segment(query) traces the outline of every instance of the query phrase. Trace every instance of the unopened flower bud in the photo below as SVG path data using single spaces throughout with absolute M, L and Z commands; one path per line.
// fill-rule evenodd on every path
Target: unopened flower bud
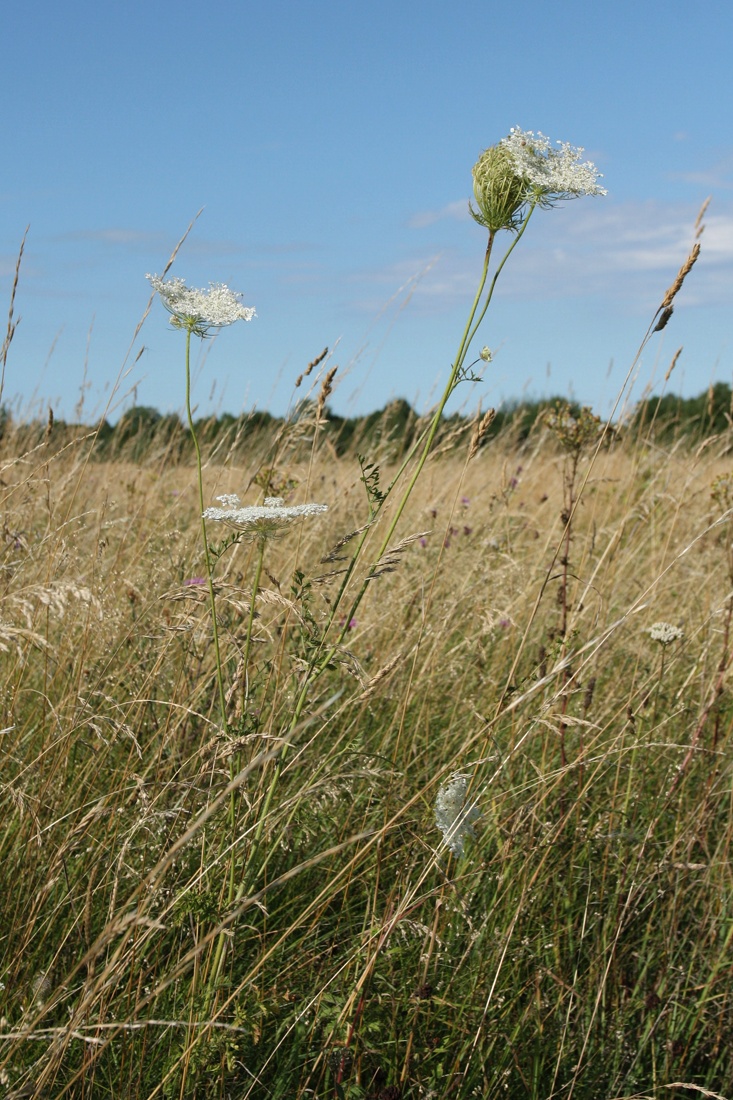
M 521 223 L 521 210 L 527 200 L 527 185 L 516 171 L 511 153 L 500 143 L 483 152 L 473 169 L 473 188 L 477 209 L 469 203 L 470 212 L 475 220 L 491 232 L 503 229 L 517 231 Z

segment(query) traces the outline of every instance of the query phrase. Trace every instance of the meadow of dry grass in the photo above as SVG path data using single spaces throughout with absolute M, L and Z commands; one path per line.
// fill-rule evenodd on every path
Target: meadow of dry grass
M 371 507 L 355 456 L 335 459 L 326 446 L 292 451 L 286 463 L 290 500 L 326 502 L 330 510 L 266 545 L 247 645 L 258 544 L 223 544 L 226 532 L 210 525 L 227 714 L 219 706 L 194 469 L 157 456 L 142 463 L 96 461 L 93 436 L 60 449 L 53 436 L 30 451 L 10 434 L 1 443 L 0 988 L 0 1089 L 13 1097 L 534 1097 L 676 1097 L 733 1093 L 731 810 L 731 486 L 728 437 L 694 450 L 628 436 L 570 454 L 544 426 L 520 446 L 504 435 L 467 461 L 466 449 L 447 448 L 430 459 L 400 521 L 386 569 L 374 565 L 391 502 L 375 523 L 333 616 L 334 599 Z M 481 815 L 460 859 L 444 844 L 433 811 L 438 790 L 458 771 Z M 258 455 L 244 468 L 220 453 L 203 471 L 207 498 L 230 491 L 255 502 Z M 660 619 L 683 629 L 683 639 L 662 647 L 647 632 Z M 374 454 L 385 487 L 393 471 L 388 454 Z

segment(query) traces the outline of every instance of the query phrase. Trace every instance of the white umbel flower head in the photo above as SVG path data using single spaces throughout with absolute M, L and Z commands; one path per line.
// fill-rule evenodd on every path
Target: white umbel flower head
M 653 624 L 648 631 L 651 639 L 658 642 L 665 647 L 676 641 L 681 640 L 684 635 L 684 631 L 680 628 L 667 622 L 661 621 Z
M 455 856 L 460 857 L 464 855 L 464 842 L 466 837 L 475 837 L 473 822 L 481 816 L 476 803 L 466 805 L 466 796 L 468 781 L 465 775 L 455 774 L 439 791 L 435 805 L 435 819 L 437 827 L 442 832 L 444 842 Z
M 524 131 L 516 127 L 499 143 L 510 155 L 515 173 L 524 181 L 530 192 L 529 199 L 547 207 L 559 200 L 591 195 L 606 195 L 607 191 L 598 184 L 600 174 L 592 162 L 581 162 L 584 149 L 565 142 L 556 142 L 557 148 L 553 148 L 549 139 L 540 132 Z
M 275 538 L 283 534 L 296 522 L 304 517 L 322 514 L 328 510 L 328 506 L 324 504 L 309 503 L 300 505 L 286 506 L 283 499 L 278 497 L 265 498 L 264 505 L 242 506 L 237 494 L 227 494 L 216 499 L 222 502 L 223 507 L 208 507 L 203 514 L 204 518 L 224 523 L 251 538 L 264 541 L 269 538 Z
M 202 338 L 208 334 L 209 329 L 226 327 L 240 320 L 249 321 L 257 315 L 255 309 L 243 306 L 240 301 L 241 295 L 231 290 L 224 284 L 211 283 L 208 290 L 186 287 L 184 279 L 176 278 L 166 281 L 156 275 L 147 274 L 147 278 L 171 316 L 171 324 L 175 327 L 189 330 Z

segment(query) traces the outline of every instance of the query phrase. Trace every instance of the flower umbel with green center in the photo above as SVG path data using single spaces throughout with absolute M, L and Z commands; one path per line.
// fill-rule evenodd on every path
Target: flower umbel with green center
M 211 283 L 208 290 L 187 287 L 183 279 L 177 278 L 166 280 L 156 275 L 145 276 L 169 313 L 172 327 L 185 331 L 185 381 L 187 418 L 196 456 L 202 537 L 212 621 L 212 630 L 221 718 L 226 729 L 226 699 L 219 642 L 211 558 L 209 553 L 204 510 L 203 472 L 201 452 L 192 415 L 191 400 L 190 344 L 192 334 L 204 339 L 212 330 L 229 326 L 239 320 L 250 321 L 255 315 L 255 309 L 241 305 L 241 294 L 230 290 L 225 284 Z
M 204 510 L 203 471 L 201 452 L 193 419 L 191 404 L 190 345 L 192 334 L 202 339 L 209 335 L 211 329 L 227 327 L 239 320 L 250 321 L 255 315 L 255 309 L 241 305 L 241 294 L 231 290 L 224 284 L 210 283 L 209 290 L 186 287 L 184 279 L 174 278 L 167 281 L 157 275 L 147 274 L 147 278 L 165 308 L 171 315 L 171 323 L 174 328 L 183 330 L 186 334 L 185 355 L 185 382 L 187 419 L 196 455 L 201 522 L 201 529 L 212 619 L 212 629 L 222 721 L 226 727 L 226 700 L 219 643 L 211 558 L 209 553 Z
M 171 326 L 186 330 L 204 339 L 209 334 L 209 330 L 228 326 L 239 320 L 250 321 L 257 315 L 255 309 L 243 306 L 240 301 L 241 294 L 232 291 L 224 284 L 210 283 L 209 290 L 186 287 L 184 279 L 176 278 L 166 281 L 156 275 L 145 276 L 159 295 L 163 305 L 171 315 Z
M 210 283 L 208 290 L 187 287 L 184 280 L 176 278 L 167 281 L 156 275 L 146 275 L 171 317 L 171 326 L 185 332 L 185 376 L 187 417 L 196 456 L 200 510 L 200 520 L 212 623 L 212 635 L 221 721 L 225 733 L 230 732 L 227 717 L 227 702 L 217 620 L 212 561 L 208 543 L 204 502 L 202 457 L 192 413 L 191 396 L 190 346 L 192 334 L 204 340 L 214 330 L 229 326 L 240 320 L 251 321 L 255 315 L 255 309 L 241 305 L 241 296 L 224 284 Z M 208 1015 L 223 962 L 226 934 L 222 932 L 217 941 L 214 965 L 206 987 L 204 1016 Z M 261 543 L 245 646 L 245 671 L 251 638 L 255 599 L 262 562 L 264 543 Z M 229 823 L 232 836 L 236 827 L 236 797 L 232 789 L 229 810 Z M 229 901 L 233 898 L 235 890 L 235 860 L 232 856 L 229 861 Z M 235 777 L 235 766 L 233 756 L 230 760 L 230 781 Z

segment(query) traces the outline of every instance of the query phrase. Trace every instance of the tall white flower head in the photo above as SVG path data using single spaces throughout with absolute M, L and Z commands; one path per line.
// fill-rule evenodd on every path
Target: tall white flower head
M 583 148 L 559 141 L 555 143 L 560 148 L 553 148 L 549 139 L 540 132 L 524 131 L 515 127 L 499 144 L 509 153 L 515 173 L 524 181 L 529 191 L 529 199 L 547 207 L 559 200 L 591 195 L 606 195 L 607 191 L 597 183 L 600 175 L 592 161 L 581 162 Z
M 684 631 L 680 628 L 667 622 L 660 621 L 653 624 L 648 630 L 651 639 L 658 642 L 665 647 L 676 641 L 681 640 L 684 636 Z
M 481 816 L 476 803 L 466 804 L 466 795 L 468 783 L 466 775 L 455 774 L 439 791 L 435 805 L 435 823 L 442 833 L 444 842 L 455 856 L 460 857 L 464 854 L 464 842 L 466 837 L 475 837 L 473 822 Z
M 159 295 L 163 305 L 171 315 L 171 324 L 175 327 L 189 330 L 200 337 L 205 337 L 210 329 L 226 327 L 240 320 L 249 321 L 257 315 L 255 309 L 241 305 L 241 294 L 231 290 L 224 284 L 210 283 L 209 290 L 186 287 L 184 279 L 176 278 L 166 281 L 156 275 L 145 276 Z
M 251 538 L 264 541 L 269 538 L 275 538 L 283 534 L 296 522 L 305 517 L 318 515 L 328 511 L 328 506 L 324 504 L 309 503 L 300 505 L 286 506 L 283 499 L 278 497 L 265 498 L 264 505 L 242 506 L 237 494 L 227 494 L 216 499 L 222 503 L 222 507 L 208 507 L 203 514 L 204 518 L 224 523 Z
M 476 208 L 469 202 L 469 210 L 474 219 L 492 233 L 502 229 L 518 232 L 531 208 L 535 206 L 550 207 L 560 200 L 589 195 L 604 195 L 608 192 L 598 184 L 599 173 L 592 162 L 581 162 L 582 149 L 563 142 L 555 143 L 560 148 L 553 148 L 548 138 L 540 133 L 513 128 L 507 137 L 484 151 L 473 168 L 473 188 Z

